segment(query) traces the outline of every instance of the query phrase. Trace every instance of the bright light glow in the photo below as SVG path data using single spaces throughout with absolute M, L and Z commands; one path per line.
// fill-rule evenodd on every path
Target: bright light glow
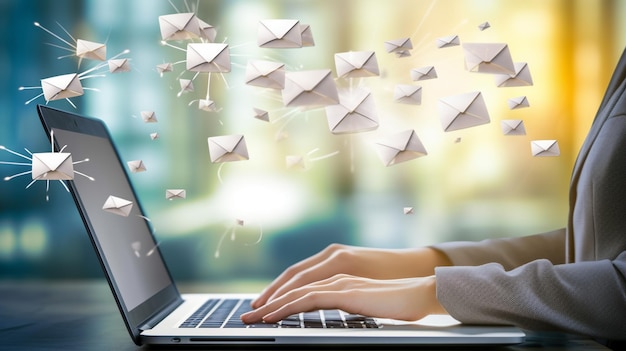
M 22 252 L 28 256 L 35 257 L 43 256 L 47 243 L 47 237 L 45 228 L 39 221 L 33 220 L 28 220 L 23 226 L 19 236 L 19 243 Z
M 15 251 L 16 241 L 15 234 L 12 230 L 10 226 L 6 225 L 0 226 L 0 259 L 11 259 Z

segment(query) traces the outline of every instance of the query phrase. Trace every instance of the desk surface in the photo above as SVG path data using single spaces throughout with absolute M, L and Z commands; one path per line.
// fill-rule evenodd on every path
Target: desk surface
M 133 344 L 126 330 L 109 289 L 104 281 L 0 281 L 0 350 L 114 350 L 118 351 L 144 349 Z M 497 350 L 608 350 L 602 346 L 590 340 L 581 339 L 555 334 L 538 334 L 530 336 L 525 344 L 493 349 Z M 194 291 L 198 288 L 192 286 L 187 288 L 181 287 L 184 292 Z

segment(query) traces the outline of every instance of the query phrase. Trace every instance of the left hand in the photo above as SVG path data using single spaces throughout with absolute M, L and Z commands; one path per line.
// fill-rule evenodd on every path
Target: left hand
M 269 323 L 275 323 L 293 314 L 322 309 L 339 309 L 349 313 L 365 315 L 371 317 L 386 318 L 402 320 L 418 320 L 429 314 L 446 312 L 438 302 L 436 296 L 436 276 L 384 280 L 365 278 L 342 274 L 338 274 L 329 278 L 305 285 L 287 292 L 255 310 L 242 315 L 241 320 L 246 323 L 257 323 L 263 321 Z

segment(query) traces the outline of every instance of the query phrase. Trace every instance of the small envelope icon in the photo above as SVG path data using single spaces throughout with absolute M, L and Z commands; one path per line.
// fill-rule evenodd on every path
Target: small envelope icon
M 187 92 L 193 92 L 194 90 L 194 86 L 192 80 L 188 79 L 184 79 L 182 77 L 179 81 L 180 87 L 181 89 L 178 94 L 179 96 Z
M 391 166 L 403 162 L 427 155 L 427 153 L 423 145 L 414 130 L 407 130 L 390 136 L 374 144 L 380 158 L 386 166 Z
M 130 201 L 111 195 L 106 200 L 102 208 L 104 210 L 111 213 L 126 217 L 129 215 L 134 204 Z
M 403 213 L 406 215 L 410 215 L 414 214 L 414 208 L 412 207 L 404 207 L 403 209 Z
M 130 64 L 128 60 L 129 59 L 111 59 L 113 60 L 108 60 L 108 64 L 110 73 L 117 73 L 126 72 L 130 71 Z
M 384 44 L 385 49 L 388 53 L 410 51 L 409 50 L 413 49 L 412 43 L 410 38 L 409 37 L 406 37 L 402 38 L 386 41 L 385 40 Z
M 340 97 L 340 103 L 336 105 L 325 106 L 327 118 L 330 131 L 334 134 L 355 133 L 369 131 L 378 128 L 379 124 L 373 98 L 370 92 L 361 89 L 357 89 L 351 94 L 342 94 Z
M 274 89 L 283 89 L 285 85 L 285 71 L 283 63 L 270 61 L 256 60 L 250 60 L 247 65 L 245 74 L 246 84 L 256 86 Z
M 359 51 L 355 52 L 348 52 L 338 53 L 334 54 L 336 71 L 338 77 L 348 78 L 378 76 L 379 74 L 379 70 L 376 56 L 374 51 Z
M 78 39 L 76 42 L 76 56 L 82 58 L 102 61 L 106 61 L 106 44 L 99 43 Z
M 481 31 L 483 31 L 491 27 L 489 22 L 484 22 L 478 25 L 478 29 Z
M 505 135 L 526 135 L 526 133 L 524 125 L 523 120 L 503 120 L 501 121 L 501 125 L 502 133 Z
M 162 40 L 168 41 L 169 40 L 184 40 L 196 38 L 202 36 L 200 22 L 194 13 L 176 13 L 178 14 L 163 15 L 159 17 L 159 24 Z
M 70 180 L 74 178 L 72 157 L 70 153 L 36 153 L 32 154 L 32 180 Z
M 158 64 L 156 67 L 157 70 L 161 75 L 166 72 L 170 72 L 173 70 L 173 66 L 172 63 L 165 63 L 161 64 Z
M 208 137 L 208 144 L 211 162 L 216 163 L 248 160 L 249 158 L 244 135 L 226 135 L 224 136 Z
M 141 111 L 140 113 L 142 118 L 145 123 L 155 123 L 158 121 L 156 115 L 154 111 Z
M 165 192 L 165 198 L 168 200 L 181 199 L 185 199 L 186 197 L 186 190 L 184 189 L 166 189 Z
M 394 100 L 399 103 L 409 104 L 416 105 L 421 105 L 422 90 L 422 86 L 410 85 L 406 85 L 400 84 L 396 85 L 394 95 Z
M 525 108 L 530 106 L 528 100 L 526 96 L 521 96 L 513 98 L 507 100 L 508 106 L 510 110 L 516 109 Z
M 267 20 L 260 20 L 258 27 L 258 31 L 257 42 L 259 47 L 270 48 L 299 48 L 303 46 L 302 39 L 302 33 L 299 22 L 298 20 L 286 19 L 271 19 Z
M 315 44 L 310 25 L 306 24 L 300 24 L 301 35 L 302 45 L 304 47 L 308 47 L 315 46 Z
M 437 38 L 436 40 L 436 44 L 438 48 L 444 48 L 449 47 L 456 46 L 460 45 L 460 40 L 458 36 L 459 35 L 449 35 L 451 36 L 446 36 Z
M 267 122 L 269 122 L 269 114 L 267 111 L 256 108 L 253 108 L 254 114 L 254 118 Z
M 335 83 L 331 75 L 331 70 L 327 69 L 321 70 L 313 70 L 293 72 L 287 72 L 285 78 L 285 87 L 282 91 L 282 98 L 285 106 L 300 106 L 323 105 L 331 105 L 339 103 L 338 91 Z
M 74 97 L 83 95 L 83 89 L 77 74 L 68 74 L 64 75 L 56 76 L 41 80 L 41 85 L 45 100 L 49 101 Z
M 495 82 L 498 87 L 510 87 L 529 86 L 533 86 L 533 81 L 527 63 L 523 62 L 515 62 L 514 65 L 514 74 L 506 75 L 508 74 L 496 75 L 495 78 Z
M 434 66 L 426 66 L 418 68 L 412 69 L 411 68 L 410 75 L 412 80 L 415 81 L 419 81 L 423 80 L 434 79 L 438 77 Z
M 490 120 L 483 96 L 480 92 L 471 92 L 468 93 L 445 97 L 440 99 L 438 106 L 442 128 L 447 132 L 476 126 L 489 123 Z
M 128 161 L 127 164 L 131 172 L 134 173 L 143 172 L 147 170 L 142 160 L 135 160 L 131 161 Z
M 303 157 L 299 155 L 287 155 L 285 159 L 286 167 L 286 168 L 291 169 L 298 169 L 302 170 L 306 169 L 306 165 Z
M 532 140 L 531 143 L 531 152 L 534 157 L 548 157 L 559 156 L 560 154 L 558 143 L 556 140 Z
M 190 43 L 187 45 L 186 56 L 186 69 L 195 72 L 230 72 L 231 68 L 230 54 L 228 44 L 220 43 Z
M 468 71 L 481 73 L 502 74 L 515 74 L 515 69 L 507 43 L 465 43 L 463 46 L 465 61 L 465 66 Z
M 201 111 L 202 110 L 209 112 L 213 112 L 217 110 L 216 106 L 214 101 L 207 99 L 199 99 L 198 102 L 198 107 Z

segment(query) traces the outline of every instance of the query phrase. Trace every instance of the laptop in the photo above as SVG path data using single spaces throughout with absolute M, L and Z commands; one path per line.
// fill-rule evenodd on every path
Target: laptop
M 516 344 L 524 341 L 525 333 L 518 328 L 506 326 L 470 326 L 451 323 L 439 326 L 379 319 L 350 314 L 337 310 L 307 312 L 291 316 L 276 324 L 243 324 L 239 318 L 240 314 L 250 309 L 250 302 L 255 296 L 251 294 L 180 294 L 145 217 L 140 204 L 106 126 L 101 120 L 90 118 L 44 106 L 37 105 L 38 113 L 47 135 L 53 135 L 55 149 L 71 154 L 74 160 L 90 159 L 76 167 L 80 173 L 94 177 L 93 181 L 78 174 L 67 183 L 130 336 L 137 345 L 309 345 L 489 345 Z M 110 195 L 132 203 L 111 200 Z M 106 211 L 102 207 L 108 207 L 119 212 Z

